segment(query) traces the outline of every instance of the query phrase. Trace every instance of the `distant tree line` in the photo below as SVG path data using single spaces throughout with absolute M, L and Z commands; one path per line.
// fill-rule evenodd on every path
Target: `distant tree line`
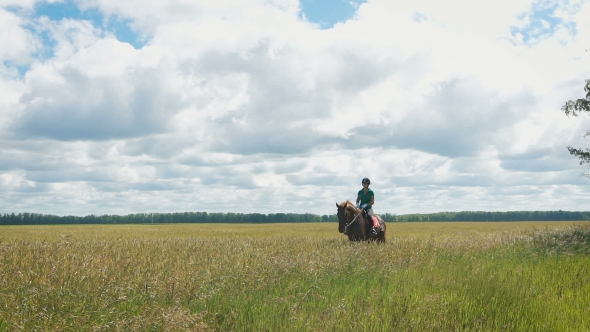
M 313 214 L 297 214 L 287 213 L 265 214 L 253 213 L 249 214 L 237 213 L 218 213 L 196 212 L 183 212 L 179 213 L 143 213 L 124 215 L 98 215 L 76 216 L 59 216 L 46 214 L 30 213 L 22 213 L 0 214 L 0 225 L 24 225 L 47 224 L 139 224 L 162 223 L 275 223 L 310 222 L 320 222 L 337 221 L 336 216 L 321 216 Z
M 411 214 L 394 216 L 391 221 L 404 222 L 437 221 L 500 221 L 577 221 L 590 220 L 590 212 L 575 212 L 558 210 L 560 211 L 520 211 L 498 212 L 471 211 L 453 212 L 442 212 L 430 214 Z
M 182 213 L 143 213 L 124 215 L 57 216 L 48 214 L 28 213 L 9 213 L 0 214 L 0 225 L 78 224 L 145 224 L 156 223 L 160 224 L 167 223 L 293 223 L 316 222 L 338 222 L 336 215 L 325 215 L 284 213 L 266 214 L 253 213 L 247 214 L 239 213 L 180 212 Z M 456 212 L 443 212 L 428 214 L 415 214 L 397 215 L 388 213 L 380 215 L 386 222 L 429 222 L 452 221 L 479 221 L 483 222 L 494 221 L 575 221 L 590 220 L 590 212 L 560 211 L 521 211 L 499 212 L 468 211 Z

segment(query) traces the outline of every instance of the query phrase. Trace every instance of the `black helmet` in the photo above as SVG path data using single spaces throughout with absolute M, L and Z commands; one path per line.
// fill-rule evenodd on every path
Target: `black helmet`
M 363 184 L 366 183 L 370 184 L 370 182 L 371 182 L 369 178 L 363 178 L 362 182 Z

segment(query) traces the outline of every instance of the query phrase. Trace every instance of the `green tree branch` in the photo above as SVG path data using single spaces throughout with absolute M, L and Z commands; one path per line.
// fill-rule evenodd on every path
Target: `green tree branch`
M 562 107 L 561 110 L 568 116 L 572 115 L 577 117 L 580 113 L 590 113 L 590 79 L 586 81 L 584 89 L 586 95 L 584 99 L 570 100 L 565 103 Z M 574 148 L 569 145 L 567 148 L 571 155 L 578 157 L 580 160 L 580 165 L 590 164 L 590 150 L 588 149 L 583 150 L 583 149 Z M 585 133 L 584 137 L 590 136 L 590 129 Z

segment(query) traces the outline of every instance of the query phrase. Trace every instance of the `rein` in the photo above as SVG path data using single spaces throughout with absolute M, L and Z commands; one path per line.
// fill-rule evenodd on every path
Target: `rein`
M 347 229 L 348 227 L 356 221 L 358 217 L 362 214 L 363 211 L 362 210 L 351 220 L 353 221 L 351 221 L 345 225 L 344 230 L 345 235 L 347 231 Z

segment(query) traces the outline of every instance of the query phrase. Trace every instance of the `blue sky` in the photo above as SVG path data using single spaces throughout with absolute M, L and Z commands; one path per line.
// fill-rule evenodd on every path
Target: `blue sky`
M 534 9 L 529 13 L 519 15 L 519 18 L 523 20 L 527 18 L 531 21 L 522 27 L 512 26 L 510 30 L 513 36 L 518 33 L 522 34 L 524 43 L 530 43 L 537 39 L 551 36 L 559 25 L 562 25 L 573 33 L 575 34 L 576 25 L 573 23 L 564 22 L 562 18 L 556 16 L 556 12 L 560 7 L 557 4 L 541 5 L 534 6 Z
M 0 212 L 30 212 L 77 215 L 191 211 L 265 213 L 288 212 L 333 213 L 334 202 L 355 198 L 361 179 L 368 176 L 377 195 L 375 213 L 422 213 L 446 211 L 585 210 L 590 190 L 576 159 L 568 154 L 566 146 L 586 147 L 583 134 L 590 124 L 587 118 L 568 119 L 559 109 L 566 100 L 583 96 L 583 81 L 590 77 L 590 52 L 586 52 L 590 38 L 590 1 L 570 2 L 519 0 L 498 0 L 491 5 L 466 0 L 430 1 L 253 0 L 195 1 L 105 0 L 53 2 L 5 0 L 0 11 L 0 51 Z
M 118 40 L 128 43 L 139 49 L 145 43 L 137 33 L 132 29 L 130 20 L 121 19 L 113 16 L 105 16 L 102 12 L 95 8 L 86 9 L 82 10 L 73 0 L 65 0 L 65 1 L 52 3 L 44 2 L 38 3 L 35 7 L 35 16 L 46 16 L 55 21 L 66 19 L 87 20 L 92 22 L 94 26 L 100 27 L 116 36 Z M 353 18 L 359 5 L 367 1 L 324 0 L 301 0 L 301 14 L 305 16 L 308 20 L 319 25 L 323 29 L 328 29 L 333 27 L 337 23 Z M 46 40 L 47 45 L 52 41 Z
M 38 3 L 35 7 L 35 16 L 46 16 L 55 22 L 63 19 L 86 20 L 92 22 L 93 25 L 111 33 L 119 40 L 130 44 L 137 48 L 139 48 L 145 44 L 137 33 L 131 28 L 129 20 L 121 19 L 117 17 L 112 17 L 105 16 L 102 12 L 95 8 L 91 8 L 82 10 L 71 0 L 64 0 L 66 1 L 53 3 L 43 2 Z M 44 42 L 51 44 L 50 39 Z
M 359 6 L 367 1 L 333 0 L 301 0 L 301 6 L 302 12 L 308 20 L 317 24 L 324 29 L 333 27 L 337 23 L 346 21 L 354 16 Z
M 49 3 L 41 1 L 35 4 L 34 15 L 38 17 L 46 16 L 55 22 L 64 19 L 87 20 L 97 27 L 116 36 L 119 41 L 128 43 L 136 48 L 140 48 L 146 44 L 147 40 L 131 27 L 132 20 L 115 15 L 106 16 L 96 8 L 81 9 L 73 0 Z M 554 14 L 559 8 L 557 3 L 539 3 L 533 6 L 532 11 L 517 15 L 522 20 L 528 20 L 528 24 L 508 27 L 512 36 L 522 35 L 522 42 L 530 43 L 553 34 L 557 26 L 561 24 L 575 33 L 576 25 L 570 22 L 566 23 Z M 345 0 L 300 0 L 301 16 L 318 25 L 319 29 L 330 29 L 337 23 L 341 23 L 353 18 L 360 5 L 367 2 L 360 0 L 355 1 Z M 54 44 L 46 32 L 41 32 L 40 36 L 47 47 L 45 56 L 51 56 L 51 48 Z M 419 12 L 414 12 L 413 17 L 420 17 L 420 21 L 427 19 L 425 15 Z M 27 70 L 24 66 L 20 71 Z

